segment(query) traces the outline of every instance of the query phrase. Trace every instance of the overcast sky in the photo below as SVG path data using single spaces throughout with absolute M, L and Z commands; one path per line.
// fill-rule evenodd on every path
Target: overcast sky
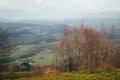
M 105 18 L 116 18 L 120 17 L 120 0 L 0 0 L 0 18 L 11 19 L 59 19 L 76 18 L 86 18 L 90 17 Z

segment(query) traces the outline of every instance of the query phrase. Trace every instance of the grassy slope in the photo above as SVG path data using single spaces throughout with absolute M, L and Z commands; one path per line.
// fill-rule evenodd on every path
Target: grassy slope
M 10 54 L 10 58 L 14 61 L 21 59 L 22 59 L 21 56 L 32 54 L 31 53 L 32 50 L 33 52 L 37 54 L 32 56 L 31 57 L 32 61 L 34 61 L 38 66 L 43 65 L 48 65 L 52 64 L 53 60 L 53 57 L 54 53 L 53 55 L 49 49 L 48 50 L 49 46 L 49 43 L 41 42 L 43 43 L 36 44 L 32 44 L 22 45 L 18 45 L 15 49 L 14 51 L 13 49 L 11 56 Z M 35 52 L 36 50 L 37 49 L 41 49 L 39 50 L 36 52 Z M 28 58 L 27 56 L 26 58 Z
M 42 54 L 41 57 L 37 57 L 32 60 L 34 61 L 38 64 L 35 64 L 38 66 L 43 65 L 41 66 L 50 65 L 53 63 L 54 54 L 51 53 L 50 50 L 46 50 L 40 53 Z M 46 54 L 46 52 L 47 52 L 47 53 Z
M 18 45 L 15 50 L 14 49 L 10 57 L 14 60 L 19 59 L 19 57 L 25 54 L 29 54 L 27 53 L 31 50 L 34 50 L 36 48 L 37 44 L 30 44 L 26 45 Z
M 95 73 L 91 73 L 88 71 L 81 71 L 73 72 L 65 73 L 61 73 L 54 75 L 56 74 L 52 75 L 53 74 L 49 75 L 36 75 L 32 73 L 28 72 L 22 72 L 14 73 L 14 75 L 5 73 L 3 74 L 4 78 L 5 76 L 9 78 L 10 80 L 10 76 L 12 78 L 16 77 L 17 79 L 14 80 L 120 80 L 120 70 L 118 69 L 116 70 L 109 71 L 101 70 L 96 70 Z
M 21 78 L 16 80 L 120 80 L 120 72 L 102 72 L 91 74 L 92 73 L 82 72 L 74 72 L 72 73 L 63 73 L 59 75 L 50 75 L 44 76 L 46 75 L 40 76 L 36 76 L 25 78 Z

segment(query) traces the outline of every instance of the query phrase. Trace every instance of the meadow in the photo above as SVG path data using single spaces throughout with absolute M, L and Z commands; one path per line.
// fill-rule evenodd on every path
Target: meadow
M 0 80 L 120 80 L 120 69 L 111 70 L 109 71 L 105 70 L 97 69 L 94 73 L 87 70 L 80 70 L 72 72 L 68 72 L 53 74 L 46 74 L 48 75 L 41 74 L 35 74 L 32 72 L 13 72 L 15 73 L 5 72 L 1 73 L 2 79 Z
M 27 62 L 31 61 L 35 63 L 37 65 L 42 65 L 40 64 L 45 65 L 51 65 L 53 60 L 54 59 L 52 59 L 54 54 L 52 54 L 50 48 L 49 50 L 49 46 L 50 44 L 46 42 L 41 42 L 37 44 L 31 44 L 17 45 L 15 49 L 14 49 L 10 55 L 11 61 L 12 62 L 16 62 L 17 60 L 17 64 L 19 61 L 19 64 L 24 61 L 29 61 Z

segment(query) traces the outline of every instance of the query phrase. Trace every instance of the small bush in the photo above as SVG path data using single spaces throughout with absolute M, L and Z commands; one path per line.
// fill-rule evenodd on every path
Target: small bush
M 57 69 L 53 68 L 50 68 L 50 67 L 46 69 L 46 70 L 42 73 L 46 75 L 57 74 L 59 71 Z

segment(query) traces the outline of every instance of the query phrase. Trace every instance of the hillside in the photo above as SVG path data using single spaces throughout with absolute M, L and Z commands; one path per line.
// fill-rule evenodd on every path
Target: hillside
M 17 47 L 13 50 L 11 56 L 10 54 L 11 62 L 20 63 L 25 61 L 35 63 L 33 64 L 39 66 L 42 65 L 48 65 L 52 64 L 53 59 L 52 61 L 51 57 L 52 58 L 54 54 L 53 55 L 50 49 L 49 50 L 50 46 L 49 45 L 51 44 L 44 42 L 43 42 L 36 44 L 31 44 L 21 45 L 15 46 Z
M 115 23 L 116 29 L 114 30 L 116 30 L 113 38 L 119 38 L 120 36 L 120 32 L 119 34 L 120 28 L 120 19 L 112 19 L 106 18 L 108 19 L 83 19 L 85 20 L 79 19 L 70 19 L 62 20 L 50 21 L 32 20 L 13 21 L 5 20 L 4 22 L 4 20 L 0 22 L 0 26 L 5 28 L 9 30 L 9 34 L 13 45 L 16 45 L 16 48 L 13 50 L 11 55 L 10 56 L 12 62 L 23 61 L 33 62 L 42 65 L 48 65 L 52 64 L 52 60 L 53 55 L 50 49 L 50 44 L 53 42 L 57 41 L 61 35 L 63 28 L 65 25 L 65 23 L 68 28 L 71 28 L 72 25 L 75 24 L 78 26 L 81 22 L 83 22 L 88 25 L 93 25 L 94 29 L 98 30 L 99 32 L 100 28 L 100 22 L 102 22 L 106 23 L 107 27 L 108 30 L 110 26 L 111 28 L 111 24 Z
M 72 28 L 70 27 L 74 24 L 76 24 L 78 27 L 82 22 L 88 25 L 90 25 L 94 27 L 94 29 L 98 30 L 99 31 L 101 27 L 101 24 L 100 23 L 104 22 L 108 28 L 111 27 L 112 24 L 115 24 L 116 28 L 116 32 L 115 35 L 117 38 L 120 34 L 118 33 L 120 29 L 120 19 L 114 19 L 108 18 L 102 19 L 98 19 L 94 18 L 96 19 L 71 19 L 59 20 L 53 21 L 45 20 L 47 21 L 37 20 L 27 20 L 13 21 L 5 20 L 4 22 L 4 20 L 0 22 L 0 27 L 3 27 L 8 29 L 11 37 L 12 43 L 12 44 L 16 45 L 21 44 L 30 44 L 34 43 L 32 44 L 39 43 L 41 41 L 51 42 L 56 41 L 62 32 L 63 28 L 65 25 L 70 28 Z
M 5 23 L 1 22 L 0 25 L 0 27 L 5 27 L 3 28 L 8 29 L 10 34 L 8 35 L 10 35 L 12 40 L 12 44 L 16 44 L 14 45 L 20 44 L 24 44 L 39 43 L 41 41 L 52 42 L 56 40 L 56 36 L 58 36 L 59 32 L 60 34 L 63 26 L 61 25 L 56 25 L 46 24 L 48 23 L 44 24 L 40 24 L 24 23 Z

